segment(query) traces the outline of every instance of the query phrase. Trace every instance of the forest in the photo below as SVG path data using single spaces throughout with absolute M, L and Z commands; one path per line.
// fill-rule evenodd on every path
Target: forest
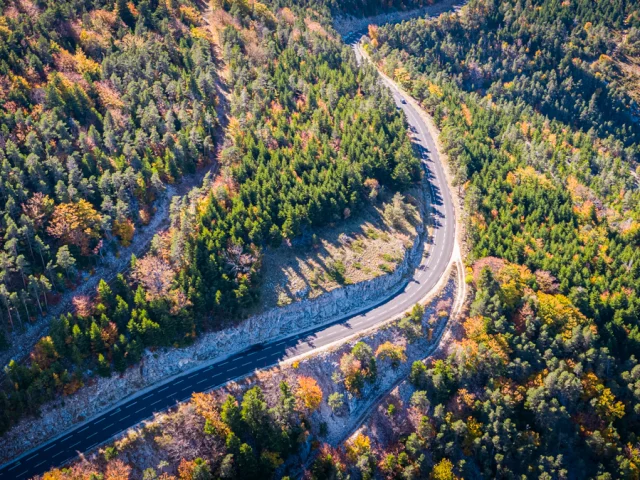
M 417 368 L 413 382 L 427 396 L 422 418 L 418 415 L 414 431 L 374 452 L 387 478 L 436 478 L 518 477 L 561 478 L 635 478 L 638 474 L 638 438 L 640 406 L 637 386 L 639 343 L 640 274 L 638 189 L 637 172 L 639 152 L 638 106 L 620 80 L 620 51 L 628 51 L 640 24 L 640 7 L 634 2 L 552 1 L 548 0 L 508 1 L 473 0 L 458 14 L 446 14 L 437 19 L 420 19 L 393 26 L 371 27 L 367 48 L 383 69 L 414 96 L 435 119 L 459 189 L 464 192 L 468 241 L 474 270 L 467 279 L 478 289 L 468 319 L 463 323 L 466 334 L 448 357 Z
M 125 2 L 41 1 L 29 6 L 24 2 L 0 2 L 0 205 L 0 234 L 2 249 L 0 256 L 0 347 L 6 346 L 5 331 L 19 332 L 27 323 L 36 321 L 61 294 L 72 289 L 106 257 L 116 254 L 118 245 L 128 246 L 134 239 L 136 228 L 149 222 L 154 213 L 155 200 L 162 196 L 167 185 L 213 160 L 213 131 L 217 124 L 216 67 L 211 46 L 199 32 L 197 11 L 190 2 L 142 2 L 136 7 Z
M 314 379 L 300 376 L 296 384 L 283 382 L 267 394 L 258 386 L 232 396 L 196 395 L 150 432 L 156 445 L 169 451 L 180 479 L 272 477 L 289 458 L 308 446 L 317 454 L 303 475 L 310 479 L 633 478 L 640 477 L 640 212 L 639 208 L 640 112 L 621 63 L 640 54 L 640 5 L 630 0 L 471 0 L 458 12 L 369 29 L 366 51 L 381 68 L 416 99 L 434 119 L 464 206 L 470 306 L 461 322 L 462 336 L 452 343 L 447 355 L 413 363 L 409 380 L 413 392 L 408 403 L 387 406 L 387 435 L 360 434 L 336 449 L 310 438 L 312 414 L 324 401 L 338 412 L 342 398 L 323 395 Z M 96 299 L 78 302 L 75 312 L 58 318 L 32 351 L 28 364 L 9 364 L 0 395 L 0 433 L 48 400 L 77 390 L 93 371 L 106 376 L 135 364 L 146 348 L 188 344 L 202 331 L 243 316 L 258 300 L 261 252 L 307 238 L 314 227 L 346 219 L 383 189 L 398 191 L 420 178 L 419 164 L 412 151 L 405 125 L 371 67 L 357 68 L 353 55 L 330 28 L 330 12 L 360 14 L 421 4 L 284 1 L 267 4 L 237 0 L 219 0 L 212 32 L 185 28 L 174 62 L 192 70 L 199 55 L 218 42 L 230 72 L 230 121 L 220 155 L 222 173 L 211 192 L 174 205 L 169 231 L 155 238 L 149 255 L 131 260 L 131 273 L 99 286 Z M 391 345 L 375 352 L 361 341 L 334 366 L 336 375 L 354 397 L 377 378 L 378 360 L 403 362 L 403 351 Z M 81 228 L 86 237 L 55 235 L 55 210 L 72 204 L 67 183 L 68 202 L 54 191 L 37 197 L 52 208 L 36 238 L 63 256 L 82 262 L 82 248 L 95 249 L 110 229 Z M 143 41 L 148 33 L 175 24 L 159 20 L 166 10 L 141 22 L 151 3 L 131 2 L 117 23 L 126 42 L 109 44 L 106 52 Z M 115 456 L 123 444 L 136 441 L 135 435 L 121 438 L 122 445 L 102 449 L 96 472 L 83 463 L 50 472 L 50 478 L 98 475 L 129 479 L 132 469 Z M 7 274 L 19 300 L 4 302 L 8 325 L 48 295 L 33 293 L 23 307 L 19 301 L 20 270 Z M 6 127 L 23 161 L 16 167 L 5 148 L 6 163 L 20 179 L 31 151 L 17 140 L 25 135 L 15 120 Z M 77 215 L 92 224 L 110 217 L 90 195 L 76 200 Z M 87 86 L 85 94 L 102 123 L 95 126 L 113 168 L 119 157 L 106 148 L 106 114 Z M 38 272 L 58 289 L 76 272 L 53 263 L 53 281 L 43 259 Z M 186 25 L 195 18 L 187 5 L 170 2 L 173 21 Z M 0 24 L 0 35 L 13 35 L 20 23 L 11 7 Z M 174 160 L 178 172 L 189 172 L 211 152 L 198 149 L 192 162 Z M 147 160 L 162 185 L 179 177 Z M 66 114 L 79 126 L 83 102 L 76 100 Z M 104 57 L 87 85 L 115 66 Z M 174 478 L 159 469 L 144 471 L 145 478 Z M 29 242 L 12 244 L 28 261 Z M 132 129 L 145 131 L 136 107 Z M 16 96 L 10 102 L 33 102 L 37 95 Z M 119 14 L 125 10 L 118 1 L 104 9 Z M 184 126 L 176 114 L 174 138 Z M 29 24 L 48 10 L 41 4 Z M 145 154 L 137 151 L 144 179 Z M 66 108 L 70 95 L 50 110 Z M 44 158 L 54 142 L 42 142 Z M 27 56 L 6 54 L 18 64 Z M 18 196 L 13 207 L 24 209 Z M 29 110 L 25 105 L 10 118 Z
M 602 343 L 599 329 L 595 321 L 586 317 L 568 297 L 558 292 L 547 271 L 536 271 L 493 257 L 488 257 L 476 263 L 469 278 L 476 291 L 467 317 L 461 322 L 465 334 L 451 348 L 448 356 L 425 363 L 414 361 L 409 378 L 413 391 L 404 406 L 393 400 L 386 403 L 386 412 L 375 428 L 356 435 L 342 448 L 323 447 L 311 468 L 312 478 L 387 478 L 391 479 L 520 478 L 634 478 L 638 475 L 637 420 L 637 385 L 640 367 L 633 358 L 620 363 Z M 614 369 L 618 373 L 615 383 L 611 380 Z
M 5 431 L 24 414 L 36 414 L 43 403 L 61 395 L 71 395 L 94 375 L 110 376 L 138 362 L 146 348 L 180 346 L 192 342 L 202 330 L 221 327 L 242 316 L 258 301 L 261 250 L 309 237 L 314 227 L 348 218 L 380 192 L 401 190 L 421 178 L 420 164 L 412 149 L 403 118 L 397 112 L 388 93 L 376 83 L 375 69 L 357 69 L 353 53 L 332 32 L 325 13 L 305 18 L 286 8 L 275 13 L 257 2 L 250 9 L 245 2 L 221 2 L 215 16 L 218 22 L 212 29 L 192 26 L 178 58 L 197 73 L 200 62 L 211 63 L 217 41 L 229 68 L 230 120 L 220 158 L 222 172 L 213 189 L 173 204 L 170 230 L 155 237 L 148 255 L 131 259 L 130 273 L 118 275 L 113 282 L 100 281 L 95 298 L 77 297 L 74 310 L 52 321 L 48 335 L 39 339 L 26 363 L 11 361 L 5 370 L 0 397 L 0 431 Z M 196 108 L 182 102 L 190 118 L 206 122 L 204 107 L 183 87 L 200 85 L 199 76 L 176 73 L 181 82 L 165 89 L 189 95 Z M 127 6 L 134 21 L 120 25 L 129 45 L 142 44 L 147 31 L 137 10 Z M 77 203 L 86 218 L 102 221 L 104 217 L 84 198 Z M 174 162 L 180 142 L 175 138 L 168 163 L 187 170 L 187 153 L 180 164 Z M 100 75 L 123 68 L 107 57 L 98 68 Z M 148 128 L 172 139 L 180 133 L 168 134 L 159 116 Z M 22 313 L 22 304 L 7 303 L 7 319 Z M 195 126 L 186 138 L 205 148 L 207 142 L 196 134 Z M 74 259 L 75 250 L 65 244 L 58 249 Z M 165 115 L 177 129 L 180 119 L 169 111 Z M 74 263 L 56 273 L 72 277 Z M 156 83 L 145 97 L 152 104 L 151 91 L 164 88 Z M 149 147 L 148 137 L 139 129 L 143 146 Z M 181 7 L 182 14 L 190 18 L 196 13 Z M 109 77 L 127 77 L 124 70 Z M 134 102 L 136 98 L 123 96 L 121 101 Z M 149 194 L 153 190 L 139 185 L 141 191 Z M 156 75 L 158 70 L 149 66 L 149 75 Z M 98 239 L 88 238 L 88 249 Z M 51 225 L 49 217 L 42 224 Z

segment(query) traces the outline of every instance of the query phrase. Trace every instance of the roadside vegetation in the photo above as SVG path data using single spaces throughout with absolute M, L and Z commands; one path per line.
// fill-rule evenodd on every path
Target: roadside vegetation
M 122 478 L 205 480 L 219 478 L 246 479 L 263 478 L 298 478 L 303 475 L 321 478 L 329 447 L 324 443 L 335 443 L 348 434 L 361 414 L 370 407 L 377 394 L 411 372 L 412 361 L 422 357 L 426 348 L 432 348 L 451 313 L 456 290 L 455 282 L 450 280 L 439 296 L 425 305 L 417 304 L 406 318 L 415 327 L 416 337 L 409 337 L 400 320 L 325 352 L 258 372 L 246 378 L 226 385 L 209 393 L 193 395 L 192 399 L 133 428 L 110 443 L 89 453 L 63 469 L 52 469 L 41 478 L 50 479 L 109 477 L 118 471 Z M 317 454 L 324 460 L 314 464 Z M 313 466 L 306 474 L 304 465 Z

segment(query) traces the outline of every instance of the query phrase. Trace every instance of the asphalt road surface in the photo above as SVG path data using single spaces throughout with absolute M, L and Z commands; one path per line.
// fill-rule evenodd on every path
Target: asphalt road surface
M 434 142 L 422 118 L 396 87 L 388 81 L 383 80 L 390 89 L 399 109 L 403 110 L 407 118 L 415 144 L 422 157 L 423 164 L 432 192 L 432 218 L 433 234 L 427 246 L 428 254 L 401 290 L 390 297 L 380 299 L 379 305 L 336 320 L 332 324 L 301 334 L 269 343 L 255 346 L 223 361 L 183 375 L 140 394 L 99 416 L 36 448 L 0 467 L 0 480 L 22 480 L 45 472 L 54 467 L 64 465 L 82 453 L 90 450 L 140 422 L 189 398 L 192 393 L 210 390 L 231 380 L 251 373 L 256 370 L 275 365 L 281 361 L 329 344 L 376 325 L 408 309 L 434 288 L 446 270 L 454 248 L 455 238 L 455 226 L 454 209 L 442 166 Z M 361 60 L 356 44 L 364 32 L 356 32 L 344 38 L 355 47 L 357 56 Z

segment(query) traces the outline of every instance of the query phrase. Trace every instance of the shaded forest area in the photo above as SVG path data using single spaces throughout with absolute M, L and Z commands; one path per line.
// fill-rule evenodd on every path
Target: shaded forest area
M 437 3 L 437 0 L 273 0 L 267 3 L 275 7 L 300 7 L 312 9 L 318 11 L 328 10 L 332 15 L 349 15 L 357 17 L 361 17 L 370 16 L 385 12 L 402 11 L 419 8 Z
M 60 395 L 70 395 L 94 374 L 108 376 L 139 362 L 146 347 L 179 346 L 192 342 L 202 330 L 223 326 L 225 322 L 242 316 L 258 299 L 262 249 L 278 247 L 319 226 L 355 215 L 365 202 L 375 202 L 379 193 L 401 190 L 421 178 L 420 164 L 413 152 L 404 122 L 386 91 L 377 85 L 375 69 L 358 70 L 353 53 L 334 35 L 324 14 L 304 18 L 290 9 L 273 11 L 261 3 L 223 2 L 214 13 L 212 28 L 193 27 L 189 30 L 193 44 L 202 46 L 182 58 L 189 66 L 198 63 L 204 50 L 210 55 L 215 42 L 221 47 L 229 70 L 231 106 L 228 134 L 220 157 L 223 172 L 210 193 L 175 204 L 169 231 L 154 238 L 149 255 L 131 260 L 131 274 L 119 275 L 111 285 L 101 281 L 96 299 L 78 298 L 75 311 L 52 321 L 49 334 L 36 344 L 27 364 L 9 363 L 0 393 L 0 431 L 4 431 L 23 415 L 37 413 L 40 405 Z M 146 30 L 140 30 L 140 12 L 129 4 L 128 10 L 136 21 L 125 37 L 130 44 L 142 43 Z M 196 10 L 180 9 L 195 18 Z M 194 78 L 182 74 L 184 81 Z M 102 72 L 111 64 L 104 62 Z

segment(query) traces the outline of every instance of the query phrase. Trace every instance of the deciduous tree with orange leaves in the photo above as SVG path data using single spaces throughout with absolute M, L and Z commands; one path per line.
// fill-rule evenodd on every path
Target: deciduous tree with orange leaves
M 296 397 L 301 405 L 310 412 L 312 412 L 318 409 L 323 399 L 323 394 L 322 390 L 315 379 L 305 376 L 299 376 L 297 380 L 298 382 L 298 388 L 296 391 Z
M 91 252 L 91 242 L 96 241 L 100 238 L 101 216 L 90 203 L 83 199 L 75 203 L 63 203 L 56 206 L 49 226 L 47 230 L 50 235 L 58 239 L 63 243 L 73 245 L 79 248 L 83 256 L 88 256 Z

